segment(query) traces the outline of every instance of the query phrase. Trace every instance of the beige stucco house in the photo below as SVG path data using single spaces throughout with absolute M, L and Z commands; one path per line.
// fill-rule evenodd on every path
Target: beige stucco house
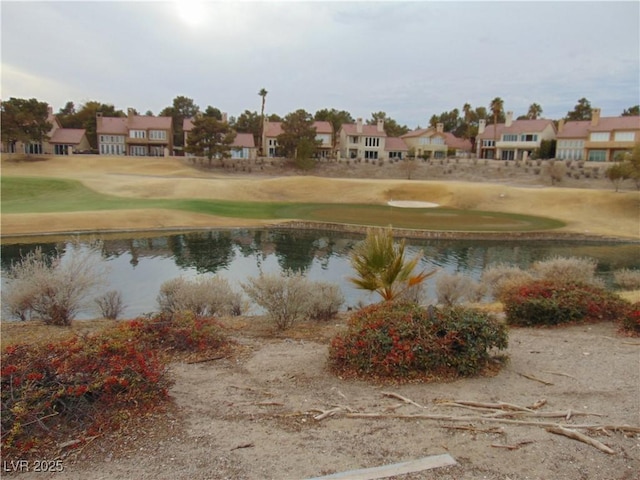
M 413 150 L 415 156 L 420 157 L 427 155 L 430 158 L 445 158 L 451 152 L 457 157 L 462 157 L 469 156 L 472 149 L 472 145 L 470 141 L 466 139 L 459 138 L 449 132 L 444 132 L 444 124 L 438 123 L 435 128 L 431 127 L 422 129 L 417 129 L 402 136 L 402 138 L 409 148 Z
M 134 114 L 133 110 L 129 108 L 127 117 L 103 117 L 101 113 L 97 113 L 97 129 L 98 151 L 100 155 L 162 156 L 170 156 L 173 149 L 173 117 L 138 116 Z
M 613 161 L 618 153 L 625 152 L 631 150 L 637 142 L 640 142 L 640 116 L 601 117 L 601 109 L 592 109 L 592 119 L 585 121 L 568 121 L 560 120 L 558 127 L 556 151 L 556 158 L 566 160 L 605 161 Z
M 553 121 L 548 119 L 524 120 L 513 120 L 513 112 L 507 112 L 505 123 L 487 126 L 484 119 L 480 120 L 476 145 L 478 158 L 509 160 L 526 160 L 534 150 L 540 148 L 542 140 L 552 140 L 556 138 L 556 129 Z
M 317 158 L 331 158 L 333 149 L 332 141 L 333 135 L 333 127 L 331 123 L 326 121 L 314 121 L 313 126 L 316 131 L 316 139 L 319 143 L 316 153 Z M 278 151 L 278 136 L 283 133 L 282 122 L 273 122 L 265 118 L 264 123 L 262 143 L 264 152 L 267 157 L 272 158 L 279 156 Z
M 232 159 L 240 159 L 253 160 L 257 158 L 257 151 L 253 134 L 249 133 L 237 133 L 231 146 L 230 154 Z M 188 145 L 188 136 L 193 128 L 193 118 L 183 120 L 184 144 Z M 222 121 L 227 122 L 227 115 L 223 114 Z M 186 153 L 186 157 L 192 157 L 194 154 Z

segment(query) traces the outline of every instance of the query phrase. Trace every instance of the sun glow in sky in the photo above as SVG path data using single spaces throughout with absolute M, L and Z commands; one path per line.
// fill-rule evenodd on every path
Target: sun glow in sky
M 196 27 L 204 24 L 206 13 L 206 9 L 205 2 L 194 0 L 177 0 L 175 4 L 178 16 L 187 26 Z

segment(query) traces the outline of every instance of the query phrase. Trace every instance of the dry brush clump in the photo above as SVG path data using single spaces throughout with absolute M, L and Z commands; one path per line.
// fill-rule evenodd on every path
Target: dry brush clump
M 190 312 L 198 316 L 232 315 L 237 316 L 242 314 L 246 306 L 242 296 L 239 292 L 234 291 L 230 284 L 226 279 L 216 276 L 200 276 L 193 279 L 188 279 L 180 277 L 166 281 L 161 286 L 157 301 L 161 311 L 167 313 Z
M 636 290 L 640 289 L 640 270 L 628 269 L 622 269 L 614 272 L 614 281 L 617 286 L 623 290 Z
M 22 320 L 36 316 L 48 324 L 66 326 L 71 322 L 80 311 L 88 307 L 90 298 L 106 281 L 106 267 L 102 261 L 101 246 L 98 242 L 85 246 L 74 240 L 67 255 L 56 254 L 51 257 L 44 254 L 40 248 L 28 253 L 10 267 L 6 275 L 8 282 L 2 293 L 2 309 L 8 316 Z
M 486 287 L 482 284 L 465 275 L 458 273 L 451 274 L 449 273 L 438 274 L 435 287 L 438 304 L 451 307 L 464 301 L 473 302 L 479 302 L 483 297 L 486 292 Z

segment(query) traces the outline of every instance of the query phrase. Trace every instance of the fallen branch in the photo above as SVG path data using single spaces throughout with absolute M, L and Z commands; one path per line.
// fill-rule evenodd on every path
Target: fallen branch
M 546 385 L 555 385 L 551 382 L 549 382 L 538 378 L 531 375 L 525 374 L 519 372 L 515 372 L 517 373 L 521 376 L 528 379 L 539 382 Z
M 455 406 L 486 411 L 501 410 L 512 410 L 528 412 L 534 412 L 529 408 L 517 405 L 503 402 L 491 403 L 460 400 L 455 400 L 450 402 L 438 402 L 442 405 Z
M 187 362 L 187 364 L 196 364 L 208 362 L 226 358 L 228 357 L 227 355 L 223 355 L 221 356 L 209 357 L 207 358 L 190 361 Z
M 516 450 L 520 448 L 521 446 L 533 443 L 533 441 L 521 441 L 514 445 L 493 444 L 491 444 L 491 447 L 498 448 L 503 448 L 511 450 Z
M 254 447 L 254 443 L 249 443 L 245 444 L 242 444 L 237 446 L 230 449 L 230 451 L 233 451 L 238 449 L 249 448 Z
M 574 379 L 574 380 L 578 380 L 577 378 L 571 375 L 561 372 L 547 371 L 543 371 L 543 373 L 546 373 L 559 376 L 562 376 Z
M 410 399 L 393 392 L 382 392 L 383 396 L 395 398 L 404 402 L 415 406 L 422 409 L 427 408 Z
M 456 430 L 460 430 L 471 431 L 475 433 L 483 433 L 500 434 L 504 434 L 504 430 L 502 427 L 480 428 L 472 426 L 461 426 L 449 425 L 445 425 L 441 427 L 444 428 Z
M 579 432 L 572 430 L 559 426 L 556 427 L 551 427 L 545 428 L 548 432 L 564 436 L 572 439 L 577 440 L 592 446 L 608 454 L 613 454 L 616 452 L 601 442 L 585 435 Z

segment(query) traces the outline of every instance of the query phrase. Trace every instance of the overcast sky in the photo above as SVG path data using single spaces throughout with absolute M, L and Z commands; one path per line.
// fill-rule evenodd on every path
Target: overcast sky
M 34 98 L 50 103 L 56 112 L 71 100 L 78 106 L 89 100 L 156 114 L 180 94 L 192 98 L 203 110 L 209 104 L 236 117 L 245 110 L 260 111 L 259 89 L 267 89 L 266 112 L 283 116 L 301 107 L 311 113 L 326 107 L 349 111 L 353 117 L 370 118 L 372 112 L 383 111 L 401 124 L 411 127 L 426 126 L 430 116 L 468 104 L 487 107 L 496 95 L 515 116 L 524 115 L 532 102 L 542 105 L 544 118 L 560 119 L 584 96 L 606 116 L 619 116 L 624 109 L 640 103 L 640 2 L 461 2 L 457 1 L 321 2 L 128 2 L 12 2 L 1 0 L 2 97 Z

